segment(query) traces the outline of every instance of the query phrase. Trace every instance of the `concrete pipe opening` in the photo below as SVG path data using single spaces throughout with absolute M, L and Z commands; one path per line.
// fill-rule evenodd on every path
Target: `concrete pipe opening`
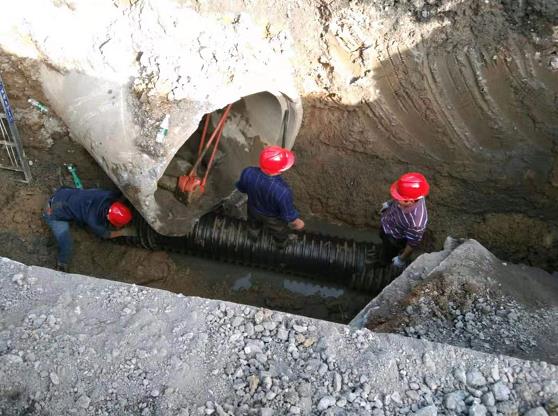
M 159 208 L 159 232 L 168 235 L 182 235 L 189 231 L 191 222 L 205 213 L 233 192 L 241 171 L 248 166 L 257 165 L 260 151 L 266 145 L 277 145 L 292 148 L 300 121 L 301 114 L 295 103 L 281 94 L 275 95 L 269 92 L 261 92 L 244 97 L 233 103 L 224 124 L 222 135 L 202 194 L 198 187 L 196 192 L 183 192 L 177 187 L 179 177 L 190 173 L 199 156 L 199 149 L 205 123 L 205 115 L 199 122 L 198 127 L 177 151 L 158 181 L 154 195 Z M 212 143 L 196 168 L 195 176 L 202 181 L 207 171 L 213 148 Z M 215 130 L 225 108 L 208 113 L 209 121 L 205 144 Z

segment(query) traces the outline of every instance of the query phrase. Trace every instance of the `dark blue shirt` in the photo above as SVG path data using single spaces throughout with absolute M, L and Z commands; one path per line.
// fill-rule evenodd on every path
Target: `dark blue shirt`
M 52 209 L 52 214 L 56 220 L 65 221 L 75 221 L 81 226 L 87 226 L 98 236 L 102 238 L 109 238 L 110 235 L 109 224 L 107 216 L 110 205 L 119 198 L 121 193 L 102 189 L 89 189 L 59 188 L 50 199 L 50 205 Z
M 274 176 L 265 175 L 258 167 L 249 167 L 244 169 L 236 186 L 239 191 L 248 194 L 248 209 L 265 216 L 279 218 L 286 222 L 291 222 L 300 217 L 299 214 L 295 208 L 293 202 L 292 192 L 290 188 L 280 175 Z

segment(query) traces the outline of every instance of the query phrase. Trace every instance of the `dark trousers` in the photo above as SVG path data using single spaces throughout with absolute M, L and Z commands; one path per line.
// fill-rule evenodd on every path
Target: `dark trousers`
M 284 246 L 289 238 L 289 234 L 291 234 L 291 230 L 286 222 L 280 219 L 273 217 L 268 217 L 248 209 L 248 231 L 251 239 L 256 241 L 259 237 L 262 229 L 268 231 L 272 236 L 277 245 Z
M 389 235 L 385 233 L 382 227 L 380 227 L 379 235 L 382 241 L 382 246 L 380 252 L 380 260 L 382 264 L 386 265 L 390 264 L 395 256 L 399 255 L 406 245 L 406 239 L 400 240 L 396 239 Z
M 70 232 L 70 222 L 57 220 L 53 214 L 51 209 L 47 208 L 43 213 L 43 218 L 51 230 L 57 243 L 58 249 L 57 263 L 64 266 L 68 266 L 72 256 L 73 246 L 73 241 Z

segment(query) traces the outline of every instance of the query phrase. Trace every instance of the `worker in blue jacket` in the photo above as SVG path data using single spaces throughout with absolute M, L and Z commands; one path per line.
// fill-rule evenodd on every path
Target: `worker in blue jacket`
M 101 238 L 106 239 L 120 237 L 133 234 L 133 230 L 122 228 L 132 221 L 132 213 L 129 207 L 121 201 L 121 193 L 102 189 L 81 189 L 62 187 L 57 190 L 48 200 L 43 216 L 45 221 L 53 233 L 58 245 L 57 270 L 67 272 L 73 249 L 73 243 L 70 231 L 70 222 L 74 222 L 79 226 L 88 228 Z
M 294 205 L 291 189 L 281 176 L 281 174 L 291 168 L 295 161 L 295 156 L 290 150 L 275 146 L 269 146 L 262 150 L 259 160 L 259 167 L 249 167 L 244 169 L 236 186 L 239 191 L 248 195 L 247 211 L 249 236 L 253 239 L 257 239 L 262 228 L 270 232 L 277 246 L 284 247 L 292 234 L 292 230 L 302 230 L 305 225 Z

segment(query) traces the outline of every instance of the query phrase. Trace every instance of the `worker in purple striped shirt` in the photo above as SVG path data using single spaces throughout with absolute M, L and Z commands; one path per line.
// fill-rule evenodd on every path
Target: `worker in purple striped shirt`
M 392 263 L 397 269 L 403 269 L 407 264 L 411 254 L 421 241 L 427 226 L 428 217 L 425 199 L 429 192 L 429 184 L 421 173 L 411 172 L 403 175 L 391 185 L 390 192 L 393 199 L 383 204 L 381 211 L 381 219 L 380 236 L 382 240 L 381 261 L 385 264 Z

